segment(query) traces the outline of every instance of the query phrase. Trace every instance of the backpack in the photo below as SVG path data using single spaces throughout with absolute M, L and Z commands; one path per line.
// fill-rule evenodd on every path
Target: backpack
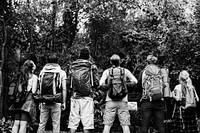
M 185 108 L 192 107 L 196 107 L 196 96 L 197 96 L 195 88 L 192 86 L 188 86 L 184 84 L 185 85 L 181 84 L 181 89 L 182 95 L 181 106 L 183 106 Z
M 9 103 L 15 105 L 13 106 L 19 107 L 23 105 L 25 103 L 28 96 L 31 92 L 32 91 L 32 87 L 31 90 L 27 92 L 26 88 L 27 86 L 27 84 L 23 84 L 23 85 L 18 82 L 14 83 L 14 82 L 10 84 L 8 95 L 8 101 Z M 20 90 L 22 91 L 19 91 Z
M 18 86 L 17 83 L 14 82 L 10 84 L 8 94 L 8 103 L 9 103 L 13 104 L 15 100 L 18 89 L 17 86 Z
M 148 65 L 144 70 L 142 77 L 142 84 L 143 90 L 142 99 L 146 99 L 145 98 L 150 100 L 151 101 L 159 100 L 163 100 L 163 82 L 161 73 L 161 69 L 158 66 L 154 65 Z
M 71 64 L 70 72 L 71 70 L 71 83 L 70 87 L 71 89 L 72 87 L 74 96 L 81 96 L 79 97 L 90 96 L 91 94 L 91 89 L 94 84 L 93 80 L 92 63 L 90 61 L 86 60 L 79 59 L 75 61 Z
M 62 103 L 62 93 L 61 80 L 61 76 L 60 74 L 62 70 L 58 64 L 47 64 L 42 70 L 40 73 L 39 78 L 39 82 L 40 94 L 35 96 L 36 101 L 41 102 L 50 103 L 48 104 L 56 102 L 57 103 Z
M 120 73 L 118 74 L 113 72 L 113 68 L 111 68 L 110 70 L 109 68 L 109 73 L 108 84 L 109 88 L 108 92 L 108 96 L 114 101 L 119 101 L 123 99 L 127 94 L 128 93 L 127 88 L 125 81 L 125 70 L 122 68 L 118 68 L 120 69 Z

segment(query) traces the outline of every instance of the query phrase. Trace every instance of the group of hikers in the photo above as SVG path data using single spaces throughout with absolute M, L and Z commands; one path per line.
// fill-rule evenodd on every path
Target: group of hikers
M 20 74 L 18 80 L 16 93 L 14 102 L 9 109 L 14 115 L 14 123 L 12 129 L 12 133 L 26 133 L 28 124 L 36 120 L 36 102 L 38 102 L 40 112 L 38 133 L 44 133 L 47 122 L 50 116 L 52 119 L 53 133 L 60 133 L 60 127 L 61 111 L 70 108 L 68 127 L 70 129 L 70 133 L 75 133 L 81 121 L 84 133 L 89 133 L 94 127 L 94 104 L 92 92 L 100 89 L 101 90 L 106 93 L 105 104 L 105 109 L 103 113 L 103 122 L 104 126 L 103 133 L 110 133 L 111 128 L 117 114 L 120 124 L 122 127 L 124 133 L 130 133 L 130 115 L 128 105 L 128 95 L 131 90 L 141 90 L 142 94 L 140 102 L 141 124 L 141 133 L 148 133 L 151 123 L 155 123 L 155 127 L 159 133 L 165 133 L 164 117 L 165 107 L 165 97 L 173 97 L 175 100 L 174 108 L 172 118 L 174 122 L 171 128 L 172 132 L 181 133 L 198 133 L 196 109 L 196 105 L 199 100 L 199 98 L 193 85 L 189 74 L 186 70 L 182 70 L 179 75 L 179 84 L 177 84 L 171 93 L 169 86 L 168 72 L 166 68 L 161 68 L 156 64 L 158 59 L 152 55 L 148 55 L 146 59 L 148 63 L 144 69 L 142 70 L 137 78 L 127 69 L 120 66 L 121 60 L 119 55 L 115 54 L 110 57 L 110 62 L 112 67 L 105 70 L 99 80 L 98 76 L 97 67 L 91 59 L 89 48 L 84 48 L 80 50 L 79 58 L 70 64 L 69 77 L 58 63 L 58 58 L 54 53 L 48 57 L 47 63 L 40 72 L 39 77 L 34 74 L 36 66 L 32 60 L 26 60 L 21 68 Z M 73 91 L 70 100 L 70 107 L 66 107 L 67 89 L 69 89 L 67 83 Z

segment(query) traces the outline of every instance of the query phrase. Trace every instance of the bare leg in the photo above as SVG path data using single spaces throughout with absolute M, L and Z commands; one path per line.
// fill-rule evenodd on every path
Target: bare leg
M 71 127 L 70 132 L 71 133 L 76 133 L 76 129 L 72 129 Z
M 18 133 L 19 128 L 20 124 L 20 121 L 19 120 L 15 120 L 14 123 L 13 127 L 12 128 L 12 133 Z
M 103 133 L 110 133 L 111 126 L 105 125 L 104 128 Z
M 22 121 L 21 120 L 20 125 L 19 133 L 26 133 L 27 125 L 28 124 L 27 121 Z
M 124 133 L 130 133 L 130 131 L 129 126 L 122 126 L 123 132 Z

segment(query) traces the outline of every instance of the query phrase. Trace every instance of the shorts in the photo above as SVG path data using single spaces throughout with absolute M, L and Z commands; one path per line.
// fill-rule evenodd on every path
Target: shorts
M 82 122 L 84 130 L 85 129 L 94 129 L 94 103 L 92 98 L 88 97 L 83 97 L 81 98 L 76 98 L 78 99 L 72 98 L 71 99 L 71 107 L 69 119 L 69 123 L 68 128 L 75 129 L 79 126 L 80 121 Z
M 120 123 L 121 126 L 126 126 L 130 125 L 130 114 L 128 109 L 128 105 L 127 102 L 123 101 L 109 101 L 107 102 L 106 103 L 105 111 L 104 113 L 103 120 L 104 120 L 103 124 L 105 125 L 112 126 L 115 119 L 117 113 Z
M 29 113 L 28 113 L 24 111 L 17 111 L 14 118 L 15 120 L 24 121 L 30 121 L 31 119 Z

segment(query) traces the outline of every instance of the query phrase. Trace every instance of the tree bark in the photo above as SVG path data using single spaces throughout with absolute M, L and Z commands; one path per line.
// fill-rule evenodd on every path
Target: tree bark
M 3 91 L 4 87 L 4 76 L 3 78 L 4 72 L 3 74 L 4 70 L 5 55 L 5 46 L 7 42 L 7 33 L 5 20 L 3 20 L 3 27 L 4 41 L 2 45 L 1 54 L 1 59 L 0 74 L 0 118 L 4 117 L 3 116 L 3 106 L 4 102 L 3 98 L 4 99 L 3 93 L 4 89 Z
M 52 39 L 53 37 L 51 44 L 51 50 L 55 51 L 53 50 L 55 50 L 55 43 L 54 45 L 55 41 L 55 34 L 54 36 L 55 32 L 55 28 L 56 18 L 56 14 L 57 10 L 56 12 L 57 8 L 57 0 L 53 0 L 52 3 L 53 7 L 52 18 Z

